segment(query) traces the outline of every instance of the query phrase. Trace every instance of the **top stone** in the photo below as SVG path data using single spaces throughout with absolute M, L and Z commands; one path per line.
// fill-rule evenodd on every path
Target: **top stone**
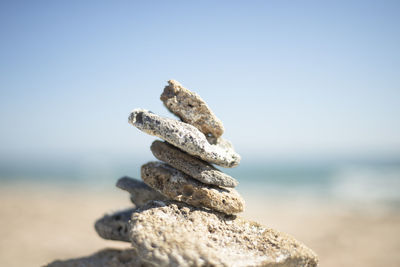
M 185 88 L 178 82 L 174 80 L 169 80 L 160 98 L 163 102 L 166 108 L 181 119 L 183 121 L 194 126 L 207 136 L 211 135 L 217 138 L 223 134 L 224 130 L 222 122 L 218 119 L 205 102 L 199 95 L 194 92 L 192 92 Z
M 149 111 L 142 109 L 136 109 L 131 112 L 128 120 L 132 125 L 145 132 L 145 133 L 159 137 L 171 144 L 192 155 L 198 157 L 207 162 L 214 163 L 220 166 L 229 168 L 236 167 L 240 162 L 240 157 L 234 150 L 232 145 L 227 141 L 219 137 L 216 144 L 210 144 L 203 133 L 193 126 L 189 124 L 176 120 L 159 116 Z

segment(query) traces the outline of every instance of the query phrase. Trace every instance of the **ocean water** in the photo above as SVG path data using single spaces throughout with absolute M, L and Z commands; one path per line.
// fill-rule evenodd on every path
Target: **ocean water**
M 239 169 L 235 174 L 239 179 L 241 183 L 241 190 L 267 196 L 289 198 L 293 199 L 308 198 L 346 202 L 358 205 L 383 204 L 395 207 L 400 207 L 400 164 L 392 162 L 336 163 L 330 162 L 312 164 L 308 163 L 299 164 L 255 165 L 249 168 Z
M 389 160 L 355 161 L 283 162 L 277 163 L 244 161 L 238 168 L 222 170 L 239 180 L 238 190 L 242 193 L 263 195 L 269 197 L 282 197 L 292 199 L 311 198 L 356 203 L 360 205 L 382 204 L 400 208 L 400 160 L 393 159 Z M 113 188 L 117 178 L 127 175 L 136 178 L 140 177 L 140 167 L 146 160 L 133 159 L 131 160 L 111 159 L 79 160 L 46 159 L 48 160 L 10 161 L 0 161 L 0 184 L 10 183 L 31 184 L 48 184 L 58 186 L 76 186 L 84 188 Z

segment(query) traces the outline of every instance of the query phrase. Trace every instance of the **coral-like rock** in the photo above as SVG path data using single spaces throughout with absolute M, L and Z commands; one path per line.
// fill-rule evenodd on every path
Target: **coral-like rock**
M 162 161 L 183 172 L 191 177 L 204 183 L 209 184 L 226 187 L 234 187 L 238 185 L 238 181 L 226 174 L 217 169 L 210 164 L 200 159 L 190 155 L 179 149 L 175 147 L 170 144 L 156 140 L 151 144 L 151 150 L 154 156 L 158 159 Z
M 132 214 L 135 209 L 126 209 L 128 210 L 119 211 L 115 213 L 106 215 L 99 219 L 95 223 L 95 229 L 99 236 L 105 239 L 111 240 L 124 241 L 129 242 L 128 231 L 128 226 L 127 222 L 128 222 Z
M 192 155 L 200 158 L 207 162 L 214 163 L 220 166 L 229 168 L 237 166 L 240 162 L 240 157 L 234 150 L 230 143 L 225 141 L 220 141 L 214 145 L 209 143 L 203 133 L 193 126 L 189 124 L 168 118 L 162 117 L 143 109 L 134 109 L 129 116 L 129 122 L 134 126 L 148 134 L 156 136 Z
M 144 205 L 146 203 L 151 200 L 165 200 L 166 198 L 161 194 L 144 183 L 143 181 L 125 176 L 125 177 L 120 178 L 117 182 L 116 186 L 121 189 L 126 191 L 130 193 L 131 195 L 130 200 L 131 198 L 132 203 L 138 206 Z
M 130 233 L 132 244 L 137 250 L 138 256 L 143 260 L 151 262 L 157 266 L 253 266 L 284 267 L 317 267 L 318 260 L 314 252 L 292 237 L 288 235 L 233 215 L 228 215 L 197 208 L 178 202 L 150 202 L 132 214 Z
M 232 188 L 225 188 L 204 184 L 192 178 L 178 170 L 166 164 L 159 162 L 150 162 L 142 166 L 141 171 L 141 176 L 144 182 L 170 199 L 184 202 L 197 207 L 204 207 L 228 214 L 232 214 L 242 212 L 244 209 L 244 201 L 237 191 Z
M 194 126 L 206 135 L 212 135 L 217 138 L 223 134 L 224 128 L 221 120 L 218 119 L 205 102 L 199 95 L 185 88 L 178 82 L 170 79 L 160 98 L 167 109 L 176 115 L 183 121 Z
M 118 250 L 120 249 L 105 249 L 87 257 L 83 257 L 74 259 L 64 260 L 57 260 L 47 265 L 47 267 L 97 267 L 101 266 L 114 267 L 130 267 L 149 266 L 153 265 L 147 265 L 141 261 L 134 249 Z

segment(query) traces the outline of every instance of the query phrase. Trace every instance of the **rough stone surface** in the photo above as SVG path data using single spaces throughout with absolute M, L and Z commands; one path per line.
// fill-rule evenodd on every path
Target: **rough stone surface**
M 233 215 L 227 215 L 190 206 L 183 203 L 169 201 L 164 203 L 160 202 L 150 202 L 133 213 L 131 220 L 130 235 L 133 247 L 137 249 L 138 256 L 143 260 L 151 261 L 158 266 L 243 266 L 294 267 L 316 267 L 318 260 L 316 254 L 303 244 L 288 235 Z
M 195 179 L 207 184 L 228 187 L 235 187 L 239 184 L 235 179 L 228 175 L 220 171 L 208 163 L 200 159 L 190 155 L 179 149 L 175 147 L 170 144 L 156 140 L 151 144 L 151 150 L 154 156 L 158 159 L 166 163 L 190 176 Z
M 57 260 L 47 265 L 47 267 L 97 267 L 101 266 L 114 267 L 130 267 L 149 266 L 153 265 L 147 265 L 138 258 L 135 249 L 118 250 L 120 249 L 105 249 L 87 257 L 65 260 Z
M 128 222 L 130 219 L 131 215 L 135 209 L 129 209 L 127 210 L 119 211 L 112 214 L 106 215 L 95 222 L 95 229 L 99 236 L 105 239 L 110 240 L 115 240 L 129 242 L 128 229 L 129 225 Z
M 205 102 L 199 95 L 185 88 L 178 82 L 170 79 L 160 98 L 163 102 L 166 108 L 173 113 L 178 116 L 181 120 L 194 126 L 206 135 L 212 135 L 217 138 L 223 134 L 224 130 L 222 122 L 218 119 Z
M 163 139 L 169 143 L 192 155 L 200 158 L 207 162 L 214 163 L 221 166 L 230 168 L 238 165 L 240 161 L 240 157 L 234 150 L 231 144 L 220 137 L 218 143 L 214 145 L 209 143 L 206 138 L 205 135 L 192 125 L 179 121 L 159 116 L 146 110 L 140 109 L 134 109 L 129 116 L 129 121 L 132 125 L 145 132 L 151 135 L 157 136 Z
M 116 186 L 121 189 L 129 192 L 131 195 L 130 200 L 131 198 L 132 203 L 138 206 L 144 205 L 146 203 L 151 200 L 165 200 L 165 197 L 161 194 L 155 190 L 151 188 L 142 181 L 132 178 L 126 176 L 121 178 L 117 181 L 117 182 Z
M 166 164 L 159 162 L 150 162 L 142 166 L 141 171 L 141 176 L 144 182 L 160 192 L 170 199 L 184 202 L 197 207 L 204 207 L 228 214 L 232 214 L 242 212 L 244 209 L 244 201 L 237 191 L 232 188 L 225 188 L 204 184 L 192 178 L 180 171 Z

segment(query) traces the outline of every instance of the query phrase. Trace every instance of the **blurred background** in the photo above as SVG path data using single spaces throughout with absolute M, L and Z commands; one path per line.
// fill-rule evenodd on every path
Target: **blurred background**
M 201 96 L 224 123 L 225 137 L 233 143 L 242 160 L 239 168 L 223 170 L 239 180 L 238 190 L 247 202 L 245 217 L 291 234 L 317 252 L 322 266 L 400 266 L 400 231 L 400 2 L 380 1 L 73 1 L 0 1 L 0 233 L 0 266 L 38 266 L 56 259 L 83 256 L 105 247 L 126 247 L 130 245 L 101 240 L 93 230 L 93 222 L 105 213 L 130 205 L 128 194 L 115 188 L 116 179 L 125 175 L 140 178 L 140 165 L 154 159 L 149 149 L 153 139 L 127 123 L 130 110 L 140 107 L 173 118 L 159 99 L 167 80 L 174 79 Z

